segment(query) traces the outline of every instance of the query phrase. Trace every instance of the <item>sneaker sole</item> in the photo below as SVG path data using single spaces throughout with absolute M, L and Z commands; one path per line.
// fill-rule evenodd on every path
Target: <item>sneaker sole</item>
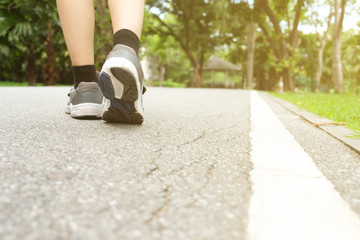
M 117 100 L 115 97 L 115 92 L 114 88 L 113 83 L 110 76 L 105 72 L 101 72 L 99 80 L 99 85 L 104 97 L 110 100 L 110 105 L 108 110 L 104 112 L 102 117 L 104 121 L 111 122 L 122 123 L 126 123 L 141 124 L 143 121 L 143 117 L 140 113 L 135 110 L 134 103 L 138 97 L 138 91 L 136 81 L 132 75 L 124 69 L 117 67 L 111 67 L 110 70 L 111 74 L 122 84 L 124 88 L 122 98 Z
M 121 99 L 127 102 L 135 102 L 138 98 L 138 91 L 135 78 L 132 75 L 132 74 L 121 68 L 117 67 L 113 67 L 109 69 L 114 76 L 114 77 L 122 83 L 124 87 L 123 91 L 123 95 Z
M 103 113 L 103 108 L 102 104 L 90 103 L 81 103 L 83 104 L 79 104 L 70 106 L 69 112 L 71 116 L 72 117 L 78 119 L 100 119 Z
M 133 104 L 127 103 L 121 100 L 113 100 L 115 101 L 111 101 L 111 104 L 108 110 L 104 112 L 103 116 L 102 117 L 104 121 L 108 122 L 119 123 L 138 124 L 142 124 L 144 119 L 142 115 L 134 110 L 134 108 Z

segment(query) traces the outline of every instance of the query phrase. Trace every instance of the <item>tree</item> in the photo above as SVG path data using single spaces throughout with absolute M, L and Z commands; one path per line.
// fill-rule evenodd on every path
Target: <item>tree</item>
M 315 17 L 314 22 L 315 22 L 316 30 L 316 34 L 318 41 L 320 44 L 317 54 L 317 65 L 315 74 L 314 79 L 314 91 L 317 92 L 319 91 L 319 88 L 323 71 L 323 56 L 325 47 L 330 30 L 332 25 L 331 22 L 334 14 L 333 13 L 331 5 L 330 7 L 330 12 L 327 18 L 327 27 L 324 33 L 321 35 L 318 30 L 318 25 L 322 22 L 319 18 L 317 13 L 314 13 Z
M 343 66 L 344 82 L 344 86 L 345 90 L 351 92 L 355 94 L 359 94 L 360 76 L 360 37 L 358 32 L 354 30 L 348 30 L 342 34 L 342 60 Z
M 304 11 L 304 6 L 305 0 L 297 0 L 296 5 L 294 2 L 294 15 L 290 16 L 288 8 L 290 7 L 290 1 L 285 2 L 281 1 L 272 1 L 273 9 L 271 6 L 269 0 L 257 0 L 255 3 L 256 12 L 258 12 L 258 16 L 255 18 L 258 24 L 269 43 L 272 48 L 273 53 L 277 60 L 276 67 L 282 76 L 284 83 L 285 90 L 293 90 L 295 85 L 292 76 L 291 77 L 292 58 L 299 43 L 297 38 L 299 37 L 298 28 L 299 23 Z M 288 24 L 288 30 L 286 33 L 280 25 L 282 19 L 280 16 L 284 18 Z M 273 26 L 272 31 L 265 19 L 259 12 L 263 11 L 269 19 Z M 291 22 L 291 18 L 293 18 L 292 25 Z
M 256 34 L 256 24 L 253 19 L 253 11 L 249 5 L 250 16 L 249 23 L 248 21 L 247 46 L 247 67 L 246 71 L 247 87 L 248 89 L 252 89 L 253 87 L 254 57 L 255 50 Z
M 1 22 L 0 29 L 0 37 L 4 38 L 10 44 L 9 51 L 10 55 L 16 48 L 24 54 L 27 61 L 27 73 L 29 85 L 36 85 L 35 56 L 35 49 L 33 41 L 34 33 L 35 32 L 34 25 L 31 24 L 29 20 L 29 12 L 26 11 L 19 5 L 15 2 L 7 0 L 2 0 L 0 3 L 1 16 L 4 18 Z
M 192 72 L 188 72 L 191 66 L 187 58 L 182 50 L 179 45 L 172 36 L 168 35 L 168 36 L 152 34 L 149 34 L 148 30 L 148 26 L 154 24 L 154 23 L 147 21 L 144 26 L 144 33 L 142 39 L 142 45 L 147 50 L 141 53 L 147 57 L 147 58 L 154 59 L 158 64 L 157 68 L 158 76 L 151 76 L 156 79 L 150 79 L 153 80 L 158 80 L 161 87 L 164 80 L 168 80 L 176 82 L 187 82 L 187 84 Z
M 333 34 L 333 52 L 332 57 L 333 65 L 333 80 L 335 91 L 336 92 L 340 93 L 344 93 L 344 83 L 342 66 L 341 55 L 341 37 L 343 21 L 345 13 L 345 8 L 347 1 L 348 0 L 334 0 L 334 16 L 335 18 Z
M 218 45 L 216 48 L 216 54 L 233 63 L 244 66 L 241 75 L 242 80 L 240 84 L 243 89 L 246 84 L 245 80 L 250 78 L 246 77 L 247 73 L 247 69 L 254 69 L 249 65 L 253 65 L 254 57 L 252 54 L 248 54 L 249 47 L 248 44 L 250 44 L 248 36 L 249 20 L 253 18 L 253 11 L 250 7 L 248 1 L 230 0 L 232 1 L 226 1 L 221 5 L 222 9 L 220 17 L 216 22 L 219 34 L 219 38 Z M 255 53 L 255 48 L 253 48 L 253 53 Z M 256 25 L 254 29 L 256 29 Z
M 146 2 L 150 14 L 160 25 L 160 27 L 151 29 L 157 34 L 170 35 L 177 41 L 190 62 L 192 66 L 195 77 L 195 87 L 201 87 L 202 83 L 203 67 L 205 60 L 206 54 L 209 54 L 214 47 L 220 43 L 217 40 L 216 26 L 215 22 L 222 4 L 222 1 L 188 0 L 150 0 Z
M 15 53 L 21 53 L 20 61 L 26 65 L 26 70 L 17 64 L 14 68 L 27 75 L 29 85 L 35 85 L 37 81 L 37 67 L 40 63 L 44 73 L 45 84 L 54 85 L 57 77 L 55 66 L 55 54 L 54 37 L 55 31 L 59 32 L 60 28 L 56 25 L 57 19 L 55 2 L 50 0 L 45 0 L 37 1 L 33 0 L 25 1 L 17 0 L 13 1 L 7 0 L 0 0 L 0 13 L 3 19 L 0 23 L 0 34 L 1 42 L 6 42 L 8 46 L 10 56 L 19 56 Z M 38 60 L 42 58 L 43 51 L 47 57 L 42 63 Z
M 246 69 L 247 75 L 247 87 L 248 89 L 252 89 L 253 87 L 253 79 L 254 59 L 255 46 L 256 34 L 256 24 L 253 22 L 249 22 L 248 26 L 247 43 L 247 71 Z

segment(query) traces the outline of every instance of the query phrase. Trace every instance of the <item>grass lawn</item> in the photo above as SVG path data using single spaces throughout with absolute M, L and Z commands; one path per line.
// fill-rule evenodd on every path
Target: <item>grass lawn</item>
M 280 98 L 292 103 L 296 105 L 300 108 L 305 109 L 312 112 L 336 122 L 346 122 L 346 127 L 356 131 L 358 133 L 356 137 L 360 137 L 360 96 L 349 94 L 338 94 L 310 93 L 302 94 L 286 93 L 282 94 L 276 93 L 270 93 L 273 95 Z
M 18 82 L 4 81 L 0 81 L 0 87 L 13 87 L 24 86 L 28 86 L 28 82 Z M 70 86 L 72 85 L 57 84 L 54 86 Z M 36 86 L 43 86 L 43 84 L 41 83 L 37 83 Z
M 0 86 L 3 87 L 21 86 L 28 86 L 28 83 L 26 82 L 18 82 L 4 81 L 0 81 Z M 43 85 L 39 83 L 35 86 L 41 86 Z
M 184 88 L 186 87 L 186 83 L 182 83 L 170 81 L 163 81 L 162 85 L 163 87 L 180 88 Z M 158 81 L 154 81 L 148 80 L 145 82 L 145 86 L 151 86 L 158 87 L 160 86 L 160 82 Z

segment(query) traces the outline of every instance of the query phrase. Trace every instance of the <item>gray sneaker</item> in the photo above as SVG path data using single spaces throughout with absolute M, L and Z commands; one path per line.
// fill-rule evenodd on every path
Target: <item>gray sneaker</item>
M 70 97 L 67 105 L 64 111 L 69 114 L 74 118 L 86 119 L 97 118 L 101 118 L 103 111 L 103 96 L 99 87 L 98 83 L 94 82 L 81 82 L 76 89 L 72 87 L 68 96 Z
M 103 120 L 110 122 L 141 124 L 144 119 L 143 117 L 144 113 L 142 95 L 145 90 L 143 82 L 144 80 L 144 75 L 137 55 L 133 49 L 125 45 L 117 44 L 109 54 L 101 70 L 99 81 L 99 85 L 104 96 L 106 98 L 104 108 Z

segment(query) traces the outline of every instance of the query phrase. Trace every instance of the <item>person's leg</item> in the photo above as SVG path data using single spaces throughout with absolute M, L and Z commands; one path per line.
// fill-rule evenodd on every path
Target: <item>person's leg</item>
M 95 22 L 93 0 L 57 0 L 58 11 L 64 36 L 73 67 L 75 82 L 75 88 L 81 82 L 90 82 L 97 81 L 96 71 L 94 64 L 94 26 Z
M 145 0 L 134 0 L 130 1 L 126 0 L 108 0 L 108 3 L 110 11 L 113 31 L 113 45 L 120 44 L 128 46 L 134 49 L 137 54 L 139 49 L 140 44 L 140 40 L 142 29 L 144 12 L 144 8 Z
M 135 33 L 140 40 L 142 29 L 144 12 L 144 8 L 145 0 L 108 0 L 108 3 L 110 11 L 113 30 L 113 34 L 114 34 L 121 29 L 128 29 Z
M 95 22 L 94 17 L 94 8 L 92 0 L 57 0 L 58 11 L 64 36 L 73 66 L 91 65 L 94 64 L 94 26 Z
M 114 47 L 108 56 L 102 68 L 99 80 L 99 84 L 105 98 L 109 100 L 102 118 L 106 121 L 113 122 L 134 123 L 139 124 L 143 122 L 143 108 L 142 104 L 143 82 L 144 76 L 138 58 L 138 54 L 140 43 L 140 38 L 142 29 L 144 12 L 144 0 L 108 0 L 113 28 L 114 35 L 113 40 Z
M 97 76 L 94 64 L 94 19 L 94 11 L 93 0 L 57 0 L 58 11 L 65 40 L 73 67 L 74 81 L 74 89 L 71 90 L 69 94 L 70 99 L 65 109 L 65 111 L 75 118 L 97 118 L 101 117 L 103 111 L 102 102 L 103 97 L 97 83 Z

